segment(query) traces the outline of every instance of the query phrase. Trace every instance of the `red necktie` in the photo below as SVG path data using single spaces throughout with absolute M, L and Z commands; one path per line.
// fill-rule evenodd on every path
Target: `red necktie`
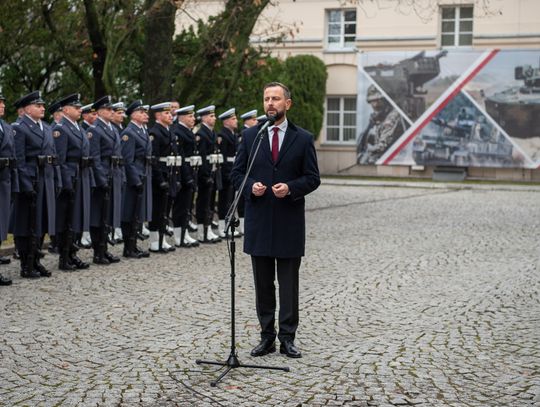
M 272 140 L 272 158 L 274 163 L 276 163 L 278 159 L 279 149 L 279 137 L 278 132 L 279 134 L 279 129 L 277 126 L 273 128 L 273 132 L 274 132 Z

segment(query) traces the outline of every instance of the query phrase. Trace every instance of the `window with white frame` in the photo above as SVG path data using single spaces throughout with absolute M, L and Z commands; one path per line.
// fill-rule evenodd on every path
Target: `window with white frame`
M 454 7 L 441 7 L 441 47 L 471 46 L 473 37 L 473 6 L 456 6 Z
M 348 96 L 344 97 L 338 96 L 328 96 L 326 100 L 326 142 L 333 143 L 341 143 L 354 144 L 356 139 L 356 131 L 357 103 L 356 96 Z
M 340 9 L 336 10 L 327 10 L 327 46 L 329 50 L 340 49 L 354 48 L 356 39 L 356 9 Z

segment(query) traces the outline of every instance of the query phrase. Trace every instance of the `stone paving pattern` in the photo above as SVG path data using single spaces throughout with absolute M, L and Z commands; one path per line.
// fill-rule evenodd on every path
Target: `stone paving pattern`
M 31 281 L 19 279 L 17 262 L 0 269 L 14 278 L 14 286 L 0 288 L 0 406 L 459 406 L 540 406 L 540 192 L 368 187 L 324 185 L 307 199 L 307 254 L 301 267 L 301 322 L 296 342 L 305 357 L 293 360 L 277 353 L 255 359 L 248 354 L 259 339 L 249 258 L 242 253 L 240 239 L 237 256 L 237 352 L 242 363 L 290 366 L 290 373 L 253 369 L 233 369 L 216 388 L 208 384 L 218 374 L 217 368 L 195 365 L 195 359 L 225 360 L 230 352 L 229 268 L 225 243 L 192 250 L 183 249 L 167 255 L 152 255 L 149 259 L 124 261 L 114 266 L 92 266 L 90 270 L 71 273 L 53 271 L 53 278 Z M 43 264 L 55 269 L 57 258 L 47 254 Z M 90 260 L 90 251 L 83 251 L 83 258 Z

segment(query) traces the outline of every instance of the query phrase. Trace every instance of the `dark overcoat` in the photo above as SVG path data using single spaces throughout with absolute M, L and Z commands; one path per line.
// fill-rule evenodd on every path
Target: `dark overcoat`
M 134 214 L 136 206 L 137 192 L 134 187 L 143 183 L 143 193 L 138 218 L 140 222 L 151 220 L 152 206 L 152 178 L 151 163 L 147 161 L 152 155 L 152 146 L 146 129 L 138 126 L 131 121 L 122 132 L 121 137 L 121 144 L 127 183 L 124 196 L 124 200 L 122 212 L 122 222 L 130 222 L 135 219 Z
M 51 129 L 46 123 L 42 122 L 43 129 L 26 115 L 18 123 L 13 125 L 13 132 L 20 192 L 28 192 L 33 190 L 37 193 L 34 231 L 36 236 L 41 236 L 46 233 L 54 236 L 56 232 L 55 221 L 56 202 L 55 197 L 55 167 L 49 162 L 42 167 L 38 166 L 37 156 L 56 156 L 56 152 Z M 14 236 L 30 236 L 30 198 L 24 194 L 18 193 L 15 197 L 12 208 L 11 230 Z
M 281 149 L 276 163 L 272 161 L 268 132 L 265 131 L 261 146 L 254 160 L 252 171 L 242 192 L 245 199 L 244 252 L 254 256 L 265 256 L 281 258 L 303 257 L 305 250 L 305 201 L 304 196 L 315 190 L 320 184 L 320 179 L 315 149 L 312 135 L 289 121 Z M 255 126 L 245 131 L 232 171 L 232 178 L 235 189 L 239 189 L 247 168 L 248 157 L 260 126 Z M 271 188 L 275 183 L 287 183 L 290 194 L 283 198 L 275 198 Z M 254 182 L 260 182 L 267 186 L 264 196 L 256 197 L 251 193 Z
M 216 137 L 214 131 L 202 124 L 196 134 L 199 138 L 198 145 L 199 152 L 202 158 L 202 164 L 198 171 L 198 182 L 202 185 L 206 185 L 212 182 L 212 164 L 209 163 L 208 156 L 214 153 Z
M 108 217 L 110 226 L 115 227 L 120 227 L 121 218 L 122 190 L 122 186 L 125 175 L 123 166 L 112 166 L 111 157 L 122 157 L 121 151 L 120 138 L 118 134 L 114 128 L 108 126 L 105 122 L 98 118 L 93 125 L 87 131 L 87 136 L 90 142 L 90 154 L 94 162 L 94 172 L 95 186 L 101 188 L 107 186 L 111 188 L 111 198 Z M 99 227 L 101 224 L 102 215 L 100 202 L 98 202 L 100 194 L 92 194 L 90 226 Z
M 61 173 L 62 185 L 65 190 L 73 191 L 74 195 L 74 207 L 68 211 L 57 211 L 56 226 L 58 231 L 64 231 L 66 222 L 66 215 L 71 211 L 72 216 L 71 223 L 71 227 L 74 232 L 78 233 L 89 230 L 90 223 L 91 201 L 91 187 L 93 184 L 93 175 L 91 167 L 87 165 L 82 166 L 82 158 L 88 158 L 90 154 L 90 145 L 87 133 L 81 127 L 77 127 L 65 117 L 53 127 L 53 136 Z M 62 197 L 58 199 L 66 199 Z
M 0 242 L 6 239 L 9 227 L 11 199 L 11 194 L 18 191 L 18 183 L 17 172 L 15 168 L 10 168 L 10 164 L 5 161 L 4 167 L 0 169 Z M 4 131 L 0 130 L 0 158 L 15 160 L 15 151 L 12 126 L 6 123 L 0 119 L 0 124 Z

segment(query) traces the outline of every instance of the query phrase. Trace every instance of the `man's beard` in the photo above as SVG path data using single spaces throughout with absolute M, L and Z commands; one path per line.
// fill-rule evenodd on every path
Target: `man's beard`
M 285 113 L 285 111 L 278 111 L 275 115 L 271 115 L 267 114 L 268 117 L 273 117 L 275 121 L 279 121 L 280 120 L 284 117 Z

